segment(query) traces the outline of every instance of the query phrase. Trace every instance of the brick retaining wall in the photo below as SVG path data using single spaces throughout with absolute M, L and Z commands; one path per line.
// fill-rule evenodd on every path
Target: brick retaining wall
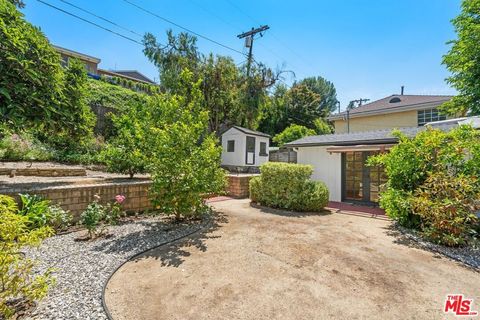
M 14 188 L 2 192 L 2 194 L 10 195 L 19 201 L 18 193 L 22 193 L 39 195 L 50 200 L 55 204 L 59 204 L 64 209 L 69 211 L 77 220 L 80 214 L 84 211 L 89 204 L 95 200 L 94 196 L 97 194 L 101 197 L 100 203 L 104 204 L 114 201 L 115 196 L 119 194 L 124 195 L 126 199 L 122 206 L 127 212 L 140 212 L 153 208 L 148 197 L 148 192 L 151 182 L 143 180 L 141 181 L 121 181 L 105 183 L 81 185 L 65 185 L 44 187 Z M 252 177 L 257 175 L 228 175 L 228 181 L 227 194 L 233 197 L 241 198 L 245 198 L 249 196 L 249 182 Z
M 103 204 L 114 201 L 115 196 L 119 194 L 123 195 L 127 198 L 122 205 L 123 209 L 129 212 L 139 212 L 153 208 L 148 198 L 148 190 L 151 184 L 151 181 L 137 181 L 135 182 L 122 182 L 84 185 L 64 186 L 60 186 L 45 188 L 34 188 L 27 190 L 10 190 L 4 194 L 12 196 L 18 200 L 19 198 L 18 193 L 24 193 L 40 195 L 67 210 L 77 219 L 89 204 L 94 201 L 94 195 L 98 194 L 101 198 L 100 202 Z
M 249 182 L 252 177 L 256 176 L 258 175 L 252 174 L 250 175 L 229 175 L 228 178 L 228 187 L 227 192 L 229 196 L 240 198 L 245 198 L 249 197 Z

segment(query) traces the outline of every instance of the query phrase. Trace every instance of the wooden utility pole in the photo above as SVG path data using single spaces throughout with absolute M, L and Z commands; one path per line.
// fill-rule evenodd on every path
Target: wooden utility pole
M 253 46 L 254 38 L 255 34 L 260 33 L 260 36 L 263 36 L 263 32 L 269 29 L 269 25 L 265 25 L 255 29 L 255 28 L 251 27 L 253 28 L 249 31 L 238 35 L 236 36 L 240 39 L 245 38 L 245 47 L 249 48 L 247 67 L 247 78 L 249 75 L 252 61 L 253 57 Z

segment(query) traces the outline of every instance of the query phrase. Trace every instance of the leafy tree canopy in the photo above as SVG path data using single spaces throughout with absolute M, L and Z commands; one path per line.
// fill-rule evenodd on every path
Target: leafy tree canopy
M 274 136 L 272 140 L 280 147 L 289 142 L 291 142 L 307 136 L 315 135 L 316 134 L 315 130 L 307 128 L 307 127 L 295 124 L 292 124 L 283 131 L 275 136 Z
M 449 43 L 453 45 L 450 50 L 443 58 L 443 63 L 452 74 L 446 81 L 458 90 L 459 94 L 450 101 L 443 105 L 443 110 L 450 114 L 463 114 L 470 113 L 474 115 L 480 114 L 480 9 L 480 0 L 463 0 L 461 13 L 452 21 L 454 27 L 458 38 Z

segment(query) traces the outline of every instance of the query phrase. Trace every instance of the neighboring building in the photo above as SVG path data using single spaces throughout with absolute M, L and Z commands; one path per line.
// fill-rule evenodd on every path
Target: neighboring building
M 69 59 L 74 58 L 78 59 L 85 64 L 85 67 L 88 73 L 92 75 L 97 75 L 98 69 L 98 65 L 101 61 L 101 59 L 81 53 L 68 49 L 54 45 L 53 44 L 54 49 L 61 55 L 61 62 L 62 66 L 66 67 L 68 65 Z
M 155 82 L 150 79 L 138 71 L 134 70 L 114 70 L 110 71 L 98 68 L 98 66 L 101 61 L 101 59 L 81 53 L 72 50 L 57 46 L 53 45 L 55 49 L 61 56 L 61 62 L 64 67 L 68 65 L 69 59 L 76 58 L 85 64 L 85 67 L 89 75 L 94 78 L 99 78 L 99 76 L 113 77 L 117 77 L 136 82 L 147 84 L 151 84 L 155 85 Z
M 232 171 L 243 172 L 254 172 L 258 171 L 258 167 L 262 164 L 268 161 L 269 156 L 268 152 L 269 148 L 270 135 L 264 133 L 244 128 L 237 126 L 233 126 L 221 134 L 222 152 L 222 166 Z
M 122 78 L 133 81 L 142 83 L 155 85 L 155 82 L 150 79 L 138 71 L 134 70 L 110 70 L 98 69 L 98 74 L 101 75 L 109 77 L 117 77 Z
M 334 123 L 335 133 L 358 132 L 382 129 L 389 129 L 405 127 L 419 127 L 429 122 L 445 120 L 449 118 L 438 111 L 438 107 L 445 102 L 450 100 L 453 96 L 429 95 L 392 95 L 376 101 L 363 105 L 351 110 L 332 115 L 328 119 Z

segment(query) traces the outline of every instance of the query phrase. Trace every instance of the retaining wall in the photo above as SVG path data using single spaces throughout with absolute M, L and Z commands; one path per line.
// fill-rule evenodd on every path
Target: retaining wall
M 96 184 L 85 185 L 59 186 L 44 188 L 32 188 L 28 190 L 21 190 L 13 189 L 3 193 L 19 199 L 18 193 L 36 194 L 52 201 L 52 203 L 59 204 L 63 209 L 68 210 L 74 217 L 74 219 L 78 219 L 80 215 L 86 208 L 89 204 L 95 200 L 94 196 L 98 194 L 101 198 L 100 203 L 104 204 L 115 201 L 115 196 L 119 194 L 123 195 L 127 198 L 122 205 L 123 209 L 129 212 L 139 212 L 153 208 L 148 198 L 148 191 L 151 181 L 133 181 L 131 182 L 123 182 Z

